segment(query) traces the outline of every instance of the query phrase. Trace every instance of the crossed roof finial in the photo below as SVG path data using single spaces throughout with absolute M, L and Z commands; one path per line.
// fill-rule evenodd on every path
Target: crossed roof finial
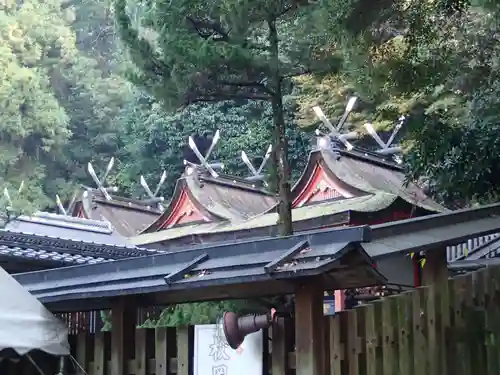
M 140 179 L 140 183 L 142 187 L 143 187 L 150 199 L 151 204 L 152 203 L 156 203 L 159 210 L 163 212 L 164 210 L 162 203 L 164 201 L 164 197 L 160 196 L 160 197 L 157 196 L 161 188 L 165 182 L 167 178 L 167 172 L 163 171 L 160 177 L 158 184 L 157 184 L 154 192 L 151 190 L 148 184 L 145 179 L 141 174 Z
M 220 138 L 220 132 L 218 129 L 215 133 L 210 146 L 204 156 L 201 152 L 200 152 L 192 136 L 189 137 L 188 142 L 189 146 L 198 159 L 201 164 L 196 164 L 191 162 L 187 160 L 184 160 L 184 164 L 192 167 L 196 169 L 203 168 L 214 178 L 220 177 L 216 170 L 217 169 L 221 170 L 225 166 L 221 163 L 209 163 L 208 160 L 214 148 L 218 142 Z
M 383 142 L 383 141 L 378 134 L 371 123 L 366 123 L 364 126 L 368 133 L 377 143 L 381 148 L 375 152 L 385 155 L 393 155 L 402 153 L 402 147 L 391 147 L 397 134 L 402 128 L 407 117 L 403 115 L 399 117 L 399 118 L 390 137 L 387 142 Z
M 246 180 L 251 181 L 264 181 L 263 183 L 267 186 L 267 184 L 264 180 L 265 176 L 262 173 L 263 170 L 272 153 L 272 145 L 269 145 L 265 155 L 258 169 L 256 169 L 249 159 L 245 151 L 241 151 L 241 158 L 245 164 L 248 168 L 252 175 L 245 178 Z
M 326 134 L 322 134 L 318 128 L 316 131 L 316 135 L 319 136 L 327 137 L 331 140 L 336 140 L 340 142 L 345 146 L 347 150 L 352 150 L 354 146 L 348 141 L 350 140 L 357 139 L 359 135 L 355 132 L 351 132 L 346 134 L 341 134 L 342 127 L 343 127 L 349 115 L 352 111 L 357 100 L 357 97 L 354 96 L 349 99 L 342 116 L 337 125 L 335 126 L 330 122 L 323 112 L 322 109 L 318 106 L 313 107 L 313 111 L 314 111 L 316 115 L 330 132 Z
M 105 187 L 106 180 L 108 176 L 114 165 L 114 157 L 111 158 L 103 175 L 99 178 L 96 173 L 91 162 L 88 162 L 87 169 L 91 177 L 96 184 L 98 189 L 103 195 L 107 200 L 111 200 L 112 198 L 108 192 L 117 192 L 119 188 L 112 186 L 114 187 Z

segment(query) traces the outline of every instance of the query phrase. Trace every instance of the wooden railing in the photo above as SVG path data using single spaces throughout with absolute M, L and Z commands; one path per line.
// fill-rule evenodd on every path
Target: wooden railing
M 326 375 L 472 375 L 500 375 L 500 266 L 453 278 L 440 286 L 423 287 L 349 310 L 325 318 L 327 338 L 324 347 L 328 359 Z M 189 375 L 189 366 L 192 359 L 193 339 L 192 328 L 176 328 L 136 329 L 134 338 L 127 341 L 127 348 L 132 348 L 126 366 L 126 375 L 169 374 Z M 88 374 L 99 375 L 114 375 L 109 332 L 83 333 L 71 337 L 73 353 Z M 272 375 L 295 374 L 294 343 L 276 338 L 269 341 L 268 350 L 265 357 Z M 301 375 L 300 369 L 296 369 L 297 375 Z
M 446 247 L 447 257 L 447 261 L 452 262 L 461 257 L 466 256 L 470 252 L 481 246 L 485 245 L 499 238 L 500 237 L 500 233 L 490 234 L 492 235 L 483 236 L 471 239 L 464 243 L 458 245 L 450 246 Z M 496 250 L 500 252 L 500 243 Z

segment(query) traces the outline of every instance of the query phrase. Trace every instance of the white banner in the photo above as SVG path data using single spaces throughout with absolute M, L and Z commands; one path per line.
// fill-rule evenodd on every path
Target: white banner
M 231 349 L 228 345 L 223 335 L 222 326 L 215 325 L 199 325 L 195 326 L 194 344 L 194 375 L 262 375 L 263 365 L 263 332 L 260 331 L 247 336 L 241 346 L 236 350 Z

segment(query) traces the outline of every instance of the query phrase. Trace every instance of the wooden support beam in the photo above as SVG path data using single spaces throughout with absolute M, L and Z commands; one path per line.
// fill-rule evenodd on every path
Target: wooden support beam
M 323 314 L 323 303 L 324 289 L 320 279 L 316 278 L 307 279 L 301 284 L 297 286 L 295 294 L 295 329 L 296 335 L 295 339 L 296 353 L 296 375 L 326 375 L 327 373 L 324 326 L 325 322 Z
M 422 285 L 443 285 L 447 280 L 449 276 L 446 252 L 445 248 L 431 250 L 426 252 L 425 257 L 426 261 L 422 269 Z
M 137 309 L 133 300 L 122 298 L 113 301 L 112 310 L 111 347 L 111 367 L 110 375 L 121 375 L 125 374 L 127 367 L 127 359 L 135 357 L 135 333 L 137 322 Z

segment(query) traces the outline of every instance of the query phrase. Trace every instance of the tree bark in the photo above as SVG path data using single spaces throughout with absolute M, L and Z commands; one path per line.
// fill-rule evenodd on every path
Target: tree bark
M 275 154 L 273 158 L 276 163 L 275 167 L 277 180 L 279 199 L 278 209 L 279 219 L 279 232 L 282 237 L 293 234 L 291 194 L 290 171 L 288 160 L 288 141 L 285 134 L 286 128 L 284 115 L 282 85 L 282 78 L 280 70 L 278 46 L 279 42 L 275 19 L 268 21 L 269 31 L 268 40 L 270 44 L 271 62 L 271 71 L 270 84 L 272 91 L 271 99 L 273 115 L 273 149 Z

